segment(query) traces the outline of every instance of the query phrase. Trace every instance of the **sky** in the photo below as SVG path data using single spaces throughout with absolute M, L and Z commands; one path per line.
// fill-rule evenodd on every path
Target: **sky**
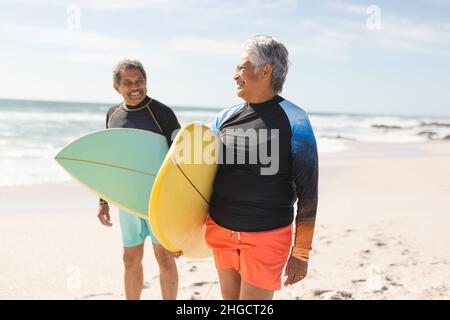
M 233 78 L 235 68 L 241 54 L 242 43 L 253 35 L 266 34 L 285 44 L 290 54 L 290 68 L 281 96 L 311 112 L 342 112 L 376 114 L 398 114 L 450 116 L 450 0 L 382 1 L 330 1 L 282 0 L 276 1 L 254 0 L 221 0 L 217 1 L 195 0 L 0 0 L 0 98 L 117 103 L 122 99 L 112 88 L 112 67 L 121 58 L 135 58 L 142 61 L 148 73 L 148 89 L 151 96 L 171 106 L 224 107 L 239 103 Z

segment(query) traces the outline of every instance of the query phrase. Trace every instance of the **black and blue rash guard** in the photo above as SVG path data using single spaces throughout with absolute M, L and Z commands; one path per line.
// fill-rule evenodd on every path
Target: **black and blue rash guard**
M 245 103 L 224 110 L 216 118 L 211 127 L 220 137 L 222 146 L 219 169 L 214 182 L 213 193 L 210 205 L 210 216 L 218 224 L 230 230 L 252 232 L 273 230 L 291 224 L 294 217 L 294 204 L 297 199 L 296 237 L 293 254 L 306 260 L 311 246 L 318 200 L 318 157 L 315 137 L 308 117 L 304 110 L 278 95 L 272 99 L 259 104 Z M 266 146 L 267 152 L 259 152 L 255 162 L 255 148 Z M 250 143 L 250 136 L 255 137 L 257 131 L 257 145 Z

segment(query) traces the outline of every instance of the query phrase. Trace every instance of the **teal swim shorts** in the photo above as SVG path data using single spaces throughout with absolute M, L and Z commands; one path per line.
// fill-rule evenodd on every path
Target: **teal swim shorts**
M 148 220 L 130 214 L 123 210 L 119 209 L 119 217 L 122 235 L 123 247 L 127 248 L 134 247 L 141 245 L 145 240 L 148 235 L 150 237 L 153 244 L 160 244 L 156 237 L 154 235 L 151 230 L 150 224 Z

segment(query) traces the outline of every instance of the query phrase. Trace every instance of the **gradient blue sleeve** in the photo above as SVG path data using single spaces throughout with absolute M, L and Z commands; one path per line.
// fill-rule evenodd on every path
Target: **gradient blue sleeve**
M 295 241 L 292 255 L 307 262 L 309 257 L 314 231 L 318 200 L 318 175 L 319 171 L 318 164 L 318 156 L 316 140 L 309 120 L 305 112 L 300 108 L 285 100 L 281 104 L 291 124 L 291 138 L 292 172 L 298 199 L 297 206 L 296 227 Z

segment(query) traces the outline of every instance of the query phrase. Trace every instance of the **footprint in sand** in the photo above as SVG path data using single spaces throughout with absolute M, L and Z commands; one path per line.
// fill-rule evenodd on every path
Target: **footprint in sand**
M 352 280 L 352 283 L 355 284 L 366 282 L 366 280 L 364 279 L 358 279 L 356 280 Z
M 344 291 L 323 290 L 322 290 L 318 289 L 313 292 L 313 296 L 326 300 L 349 300 L 353 299 L 352 294 Z
M 197 283 L 193 283 L 192 286 L 195 287 L 199 287 L 209 284 L 218 284 L 218 282 L 195 282 Z
M 401 255 L 403 255 L 404 256 L 409 254 L 411 252 L 407 249 L 403 249 L 405 250 L 402 250 Z
M 404 286 L 400 283 L 393 281 L 393 280 L 390 276 L 386 276 L 385 279 L 389 284 L 390 285 L 396 287 L 402 287 Z
M 381 241 L 377 241 L 376 243 L 375 241 L 375 245 L 378 247 L 385 247 L 386 245 L 387 244 Z
M 360 257 L 365 260 L 369 260 L 370 258 L 371 253 L 372 255 L 372 251 L 369 249 L 364 250 L 360 251 Z M 360 264 L 360 266 L 364 266 L 364 264 Z
M 387 246 L 386 242 L 385 240 L 389 240 L 390 238 L 385 236 L 385 235 L 379 233 L 374 236 L 375 237 L 369 238 L 369 241 L 373 243 L 377 247 L 383 247 Z M 384 240 L 380 240 L 383 239 L 385 239 Z
M 445 286 L 441 286 L 437 287 L 433 287 L 427 290 L 427 293 L 431 294 L 429 295 L 434 297 L 436 296 L 445 297 L 449 297 L 449 288 L 448 288 Z
M 350 229 L 346 229 L 343 235 L 341 236 L 343 237 L 347 237 L 352 235 L 355 231 L 356 230 Z
M 197 266 L 193 265 L 195 266 L 192 266 L 189 270 L 189 272 L 195 272 L 197 270 Z
M 318 296 L 316 297 L 320 296 L 325 293 L 330 292 L 332 291 L 330 290 L 323 290 L 317 289 L 319 290 L 316 290 L 313 292 L 314 296 Z
M 85 300 L 89 300 L 94 298 L 97 299 L 103 298 L 109 296 L 113 296 L 113 294 L 111 293 L 101 293 L 99 294 L 90 294 L 82 297 L 81 299 Z
M 192 294 L 190 300 L 198 300 L 200 297 L 200 293 L 198 292 L 194 292 L 193 295 Z

